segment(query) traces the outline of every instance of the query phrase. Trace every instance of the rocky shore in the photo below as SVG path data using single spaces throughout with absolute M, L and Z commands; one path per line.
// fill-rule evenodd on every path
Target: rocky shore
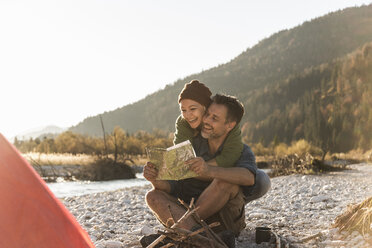
M 336 229 L 332 229 L 331 225 L 337 216 L 345 211 L 348 204 L 359 203 L 372 195 L 372 164 L 358 164 L 349 166 L 352 170 L 347 170 L 318 175 L 294 175 L 272 178 L 272 188 L 265 196 L 246 205 L 246 219 L 247 227 L 236 240 L 236 247 L 240 248 L 247 247 L 273 247 L 265 243 L 258 245 L 254 243 L 254 229 L 258 226 L 268 226 L 276 233 L 297 247 L 372 247 L 358 233 L 354 233 L 345 239 L 341 239 L 341 234 L 338 234 Z M 144 202 L 145 192 L 151 188 L 147 186 L 128 188 L 115 191 L 61 199 L 63 202 L 90 236 L 97 248 L 141 247 L 139 241 L 141 236 L 153 233 L 162 228 Z

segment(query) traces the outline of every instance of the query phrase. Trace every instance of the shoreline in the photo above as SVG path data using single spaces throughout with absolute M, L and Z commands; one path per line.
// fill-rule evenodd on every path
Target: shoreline
M 351 170 L 340 171 L 317 175 L 290 175 L 271 178 L 272 187 L 268 193 L 261 198 L 246 205 L 245 212 L 247 226 L 236 240 L 236 248 L 251 247 L 271 247 L 264 244 L 258 245 L 254 243 L 254 227 L 259 226 L 269 226 L 277 234 L 299 247 L 368 247 L 369 245 L 363 240 L 361 235 L 352 235 L 345 241 L 339 240 L 340 236 L 330 227 L 336 217 L 345 211 L 348 204 L 359 203 L 372 195 L 372 164 L 363 163 L 349 166 Z M 97 248 L 114 247 L 141 247 L 139 240 L 141 236 L 151 234 L 163 229 L 146 205 L 144 199 L 145 194 L 152 186 L 146 185 L 105 192 L 73 197 L 66 197 L 61 200 L 81 225 L 88 233 Z M 313 235 L 318 236 L 306 242 L 298 243 L 302 240 Z

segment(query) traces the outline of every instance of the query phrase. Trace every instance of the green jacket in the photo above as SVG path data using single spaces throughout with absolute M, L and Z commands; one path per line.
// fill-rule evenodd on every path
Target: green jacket
M 227 137 L 223 145 L 223 148 L 221 153 L 215 157 L 218 166 L 223 167 L 233 167 L 234 165 L 240 157 L 243 149 L 243 144 L 241 138 L 241 134 L 240 125 L 236 125 L 230 132 Z M 187 121 L 180 115 L 177 119 L 175 124 L 176 130 L 174 137 L 173 143 L 176 144 L 180 143 L 184 141 L 189 140 L 192 142 L 193 137 L 197 135 L 200 130 L 195 129 L 191 128 Z

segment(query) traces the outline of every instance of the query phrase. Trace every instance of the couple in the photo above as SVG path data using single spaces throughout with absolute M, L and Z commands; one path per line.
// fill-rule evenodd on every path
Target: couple
M 254 155 L 249 147 L 241 142 L 239 123 L 244 113 L 243 105 L 234 97 L 217 94 L 211 98 L 211 92 L 205 85 L 194 80 L 184 86 L 179 96 L 179 103 L 182 115 L 176 120 L 176 130 L 174 142 L 176 144 L 189 139 L 194 147 L 197 157 L 186 161 L 190 168 L 199 175 L 198 177 L 176 181 L 170 181 L 156 180 L 157 172 L 153 164 L 149 162 L 144 166 L 144 177 L 152 183 L 153 189 L 146 194 L 146 203 L 162 224 L 167 226 L 167 221 L 172 217 L 169 211 L 169 205 L 176 222 L 187 210 L 177 201 L 177 197 L 187 203 L 194 197 L 198 215 L 209 224 L 216 221 L 222 224 L 214 230 L 218 233 L 231 233 L 232 238 L 228 238 L 229 247 L 235 247 L 235 238 L 245 226 L 245 204 L 264 195 L 270 189 L 270 178 L 261 170 L 257 169 Z M 193 231 L 201 228 L 191 217 L 177 227 Z M 150 243 L 155 237 L 143 240 L 142 245 Z

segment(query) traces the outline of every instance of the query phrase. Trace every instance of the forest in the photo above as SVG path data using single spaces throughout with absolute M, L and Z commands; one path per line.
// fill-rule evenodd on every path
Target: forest
M 368 151 L 372 146 L 372 43 L 368 43 L 361 48 L 341 59 L 312 68 L 300 75 L 293 77 L 269 87 L 254 91 L 245 104 L 246 112 L 248 117 L 243 125 L 243 136 L 246 142 L 260 142 L 266 145 L 274 140 L 286 143 L 303 138 L 318 147 L 325 151 L 338 152 L 343 152 L 358 148 Z M 276 103 L 269 106 L 268 102 Z
M 151 132 L 154 128 L 169 133 L 174 132 L 174 123 L 179 113 L 177 98 L 184 84 L 194 79 L 198 79 L 209 87 L 213 93 L 225 93 L 237 96 L 243 103 L 246 110 L 241 124 L 244 142 L 251 144 L 260 143 L 266 147 L 272 142 L 289 144 L 303 139 L 325 151 L 344 152 L 354 149 L 371 149 L 371 73 L 372 13 L 372 5 L 341 10 L 306 22 L 292 29 L 279 31 L 243 52 L 229 62 L 179 80 L 135 103 L 85 119 L 68 130 L 74 133 L 95 137 L 102 135 L 99 117 L 103 119 L 106 129 L 110 133 L 118 126 L 127 133 L 135 133 L 139 131 Z

